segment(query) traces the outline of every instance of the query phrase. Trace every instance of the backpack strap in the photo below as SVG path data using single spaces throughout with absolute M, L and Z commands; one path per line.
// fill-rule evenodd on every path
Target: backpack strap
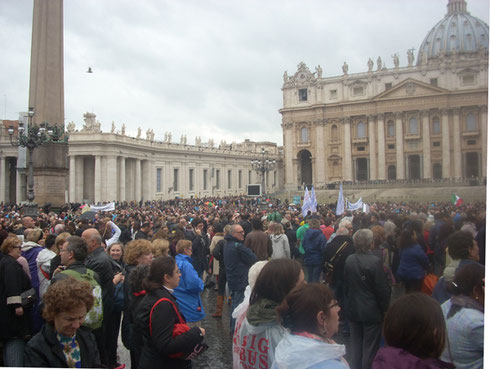
M 162 298 L 158 300 L 157 300 L 153 306 L 150 312 L 149 322 L 149 326 L 150 336 L 152 336 L 152 315 L 154 310 L 160 302 L 165 301 L 169 302 L 172 306 L 174 310 L 178 317 L 180 325 L 181 324 L 185 324 L 185 322 L 183 319 L 174 303 L 174 302 L 167 298 Z

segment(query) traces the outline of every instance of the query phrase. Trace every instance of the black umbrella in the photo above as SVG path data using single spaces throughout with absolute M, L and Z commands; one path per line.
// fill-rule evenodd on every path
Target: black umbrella
M 92 221 L 96 219 L 95 218 L 96 212 L 94 211 L 85 211 L 80 217 L 80 219 L 87 219 Z

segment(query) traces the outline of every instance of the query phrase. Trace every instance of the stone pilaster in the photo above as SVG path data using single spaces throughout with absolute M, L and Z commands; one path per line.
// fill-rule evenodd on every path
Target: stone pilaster
M 351 122 L 350 118 L 344 118 L 343 122 L 344 132 L 344 154 L 343 163 L 344 171 L 343 176 L 345 181 L 353 181 L 352 174 L 352 160 L 351 129 Z
M 448 113 L 447 109 L 443 109 L 442 112 L 442 174 L 443 178 L 450 178 L 450 147 L 449 130 Z
M 82 156 L 76 156 L 76 172 L 75 193 L 75 199 L 80 202 L 84 200 L 83 198 L 84 196 L 84 157 Z
M 461 141 L 460 117 L 460 109 L 456 108 L 452 110 L 453 118 L 453 153 L 454 171 L 453 176 L 456 178 L 462 178 L 462 164 Z
M 375 121 L 375 116 L 370 114 L 369 119 L 369 156 L 369 165 L 370 173 L 369 180 L 374 180 L 378 177 L 376 166 L 376 144 Z
M 423 156 L 423 178 L 427 179 L 432 178 L 431 157 L 430 136 L 429 117 L 429 113 L 427 110 L 423 110 L 421 116 L 422 114 L 422 134 Z
M 396 169 L 396 179 L 405 179 L 404 153 L 403 130 L 402 113 L 396 113 L 396 164 L 397 162 Z
M 378 133 L 377 137 L 378 141 L 378 168 L 377 179 L 382 180 L 386 180 L 386 172 L 385 141 L 384 118 L 384 114 L 377 114 L 377 123 Z
M 316 177 L 313 182 L 318 186 L 323 184 L 326 182 L 325 173 L 325 149 L 324 142 L 325 142 L 324 135 L 324 126 L 321 122 L 317 122 L 316 125 L 316 166 L 314 167 L 316 172 Z

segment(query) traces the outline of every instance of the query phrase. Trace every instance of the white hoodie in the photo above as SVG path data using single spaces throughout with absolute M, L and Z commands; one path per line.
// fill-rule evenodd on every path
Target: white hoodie
M 51 261 L 56 255 L 56 253 L 48 249 L 44 249 L 37 254 L 36 262 L 38 270 L 38 274 L 40 285 L 39 287 L 40 299 L 46 291 L 50 283 L 49 279 L 46 278 L 44 274 L 49 275 L 50 269 L 50 265 Z

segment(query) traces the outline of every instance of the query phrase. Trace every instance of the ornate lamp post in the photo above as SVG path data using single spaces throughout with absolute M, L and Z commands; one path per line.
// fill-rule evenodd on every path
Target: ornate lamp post
M 261 183 L 263 193 L 265 194 L 266 192 L 265 179 L 266 173 L 270 171 L 275 169 L 275 165 L 276 161 L 265 157 L 266 152 L 264 148 L 263 147 L 261 152 L 262 156 L 260 159 L 252 159 L 251 161 L 252 169 L 256 171 L 258 175 L 260 173 L 262 177 L 262 185 Z
M 19 122 L 18 130 L 16 135 L 14 135 L 15 131 L 12 125 L 9 126 L 8 131 L 11 145 L 14 146 L 27 148 L 29 152 L 28 173 L 28 186 L 27 197 L 28 201 L 24 208 L 24 215 L 29 215 L 33 216 L 37 215 L 37 205 L 33 202 L 35 197 L 34 192 L 33 167 L 33 153 L 35 148 L 46 145 L 50 143 L 55 143 L 61 141 L 64 131 L 56 126 L 52 127 L 45 123 L 38 125 L 32 125 L 32 119 L 34 115 L 34 108 L 29 107 L 28 115 L 29 117 L 29 125 L 26 130 L 23 123 Z

